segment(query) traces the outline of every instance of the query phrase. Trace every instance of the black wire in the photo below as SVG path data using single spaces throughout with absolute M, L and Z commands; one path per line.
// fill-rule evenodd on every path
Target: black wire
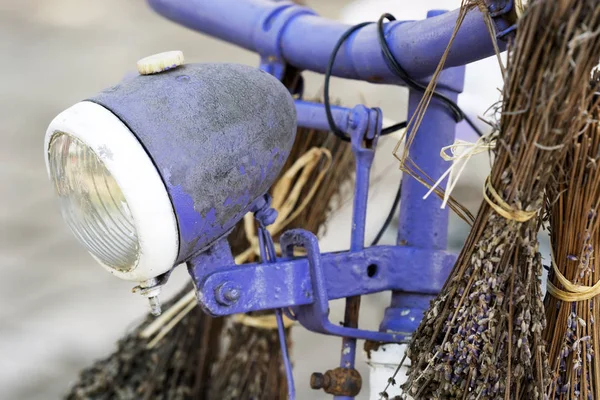
M 327 118 L 331 131 L 340 139 L 346 141 L 351 141 L 336 125 L 332 115 L 329 92 L 330 80 L 335 60 L 340 49 L 349 36 L 364 26 L 371 24 L 370 22 L 364 22 L 351 27 L 338 39 L 330 57 L 325 71 L 324 92 L 324 104 Z M 426 86 L 413 79 L 402 67 L 395 58 L 385 37 L 384 22 L 386 19 L 390 21 L 395 21 L 396 19 L 393 15 L 386 13 L 381 16 L 377 22 L 378 34 L 379 43 L 386 63 L 390 69 L 412 89 L 422 92 L 426 91 Z M 432 95 L 446 105 L 452 113 L 456 122 L 466 121 L 480 138 L 483 134 L 476 125 L 463 111 L 458 104 L 443 94 L 434 91 Z M 386 135 L 394 132 L 407 126 L 407 122 L 402 122 L 382 130 L 381 135 Z
M 330 80 L 336 57 L 341 47 L 350 35 L 365 26 L 371 24 L 371 22 L 364 22 L 351 27 L 338 39 L 330 57 L 326 69 L 324 79 L 324 105 L 327 118 L 332 133 L 343 141 L 350 141 L 350 138 L 342 131 L 336 125 L 332 115 L 329 92 Z M 393 55 L 385 37 L 384 20 L 395 21 L 396 19 L 393 15 L 386 13 L 381 16 L 377 22 L 378 38 L 381 49 L 386 63 L 391 70 L 411 88 L 416 91 L 425 92 L 427 87 L 413 79 L 402 67 Z M 434 91 L 432 96 L 441 101 L 451 112 L 456 122 L 466 121 L 479 137 L 484 135 L 475 124 L 453 100 L 438 92 Z M 384 223 L 372 243 L 372 246 L 377 245 L 388 228 L 394 216 L 400 202 L 402 190 L 402 184 L 400 183 L 392 206 Z M 399 130 L 407 127 L 407 120 L 386 128 L 382 129 L 381 135 L 387 135 Z
M 542 264 L 543 269 L 544 269 L 549 272 L 551 272 L 551 269 L 549 265 L 546 265 Z
M 371 244 L 371 246 L 377 245 L 385 232 L 388 228 L 395 214 L 399 204 L 401 198 L 402 186 L 401 182 L 398 188 L 395 199 L 386 219 L 375 238 Z
M 324 78 L 324 105 L 327 118 L 331 131 L 339 138 L 344 141 L 350 141 L 350 138 L 336 126 L 335 122 L 332 115 L 329 94 L 329 84 L 336 56 L 343 44 L 350 35 L 359 29 L 367 25 L 371 24 L 371 22 L 364 22 L 349 28 L 338 40 L 330 56 Z
M 396 20 L 394 16 L 386 13 L 381 16 L 377 22 L 378 34 L 378 38 L 385 61 L 389 68 L 411 88 L 417 91 L 423 92 L 426 90 L 426 86 L 413 79 L 401 66 L 395 58 L 386 40 L 383 22 L 387 18 L 390 22 Z M 453 102 L 445 96 L 439 93 L 434 92 L 433 96 L 444 102 L 452 112 L 456 120 L 462 120 L 463 114 L 459 107 Z
M 397 131 L 398 130 L 403 129 L 407 127 L 407 121 L 403 121 L 403 122 L 398 123 L 388 127 L 382 129 L 381 134 L 382 136 L 390 134 Z
M 425 92 L 427 87 L 413 79 L 402 67 L 395 58 L 389 46 L 385 37 L 384 20 L 395 21 L 396 19 L 393 15 L 386 13 L 379 18 L 377 24 L 379 41 L 386 63 L 390 69 L 410 87 L 414 90 Z M 474 123 L 453 100 L 442 94 L 434 91 L 432 96 L 443 102 L 450 110 L 454 116 L 456 122 L 466 121 L 477 134 L 480 138 L 483 134 Z

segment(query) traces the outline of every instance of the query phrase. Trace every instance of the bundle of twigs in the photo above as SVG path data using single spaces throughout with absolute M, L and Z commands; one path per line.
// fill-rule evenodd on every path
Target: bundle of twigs
M 600 259 L 597 254 L 600 249 L 600 220 L 597 215 L 600 210 L 600 127 L 600 110 L 596 99 L 590 111 L 590 123 L 582 129 L 582 133 L 576 144 L 570 148 L 564 163 L 557 170 L 558 184 L 549 188 L 549 215 L 552 251 L 553 255 L 548 285 L 548 294 L 545 301 L 547 328 L 544 332 L 549 357 L 551 378 L 547 394 L 549 399 L 600 399 L 600 360 L 595 353 L 600 349 L 600 334 L 595 321 L 600 321 Z M 594 80 L 593 91 L 598 90 L 598 79 Z
M 544 203 L 544 190 L 557 163 L 562 161 L 567 149 L 582 128 L 591 99 L 588 89 L 591 72 L 600 57 L 600 39 L 595 32 L 600 26 L 600 2 L 589 0 L 548 0 L 533 2 L 519 24 L 514 45 L 510 50 L 494 164 L 484 189 L 484 199 L 471 232 L 452 272 L 440 294 L 432 303 L 410 344 L 408 354 L 411 360 L 411 367 L 404 391 L 415 399 L 543 399 L 548 379 L 548 361 L 542 336 L 545 320 L 540 284 L 541 258 L 538 252 L 537 234 L 540 224 L 538 214 Z
M 182 400 L 187 399 L 200 399 L 205 398 L 210 380 L 211 372 L 210 367 L 217 358 L 223 322 L 222 318 L 211 318 L 197 308 L 180 321 L 177 329 L 172 330 L 160 342 L 160 346 L 154 346 L 149 339 L 141 337 L 140 333 L 154 320 L 154 316 L 148 314 L 143 323 L 117 343 L 117 350 L 107 358 L 97 361 L 91 366 L 81 371 L 79 379 L 65 398 L 69 400 L 83 400 L 88 399 L 103 400 L 164 399 Z

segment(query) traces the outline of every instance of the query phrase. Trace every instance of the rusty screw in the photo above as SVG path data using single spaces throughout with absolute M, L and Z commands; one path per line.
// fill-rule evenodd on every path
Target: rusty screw
M 322 389 L 327 393 L 336 396 L 355 396 L 359 394 L 362 384 L 362 380 L 358 371 L 352 368 L 334 368 L 336 369 L 326 371 L 324 374 L 320 373 L 312 373 L 310 381 L 311 388 L 317 390 Z
M 311 375 L 310 382 L 310 384 L 311 388 L 317 390 L 324 389 L 328 389 L 331 383 L 330 377 L 328 374 L 324 374 L 316 372 Z

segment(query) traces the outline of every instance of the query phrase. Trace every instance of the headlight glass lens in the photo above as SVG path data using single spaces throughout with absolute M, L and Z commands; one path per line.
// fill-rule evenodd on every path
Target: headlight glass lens
M 58 131 L 51 139 L 48 152 L 50 175 L 60 200 L 61 210 L 64 218 L 79 241 L 86 247 L 88 251 L 104 264 L 120 271 L 130 270 L 135 264 L 139 255 L 139 241 L 132 214 L 122 191 L 99 157 L 90 148 L 77 138 Z

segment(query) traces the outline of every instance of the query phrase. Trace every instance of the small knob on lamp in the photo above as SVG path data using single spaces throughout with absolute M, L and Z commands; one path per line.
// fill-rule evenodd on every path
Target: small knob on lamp
M 138 72 L 142 75 L 148 75 L 163 72 L 177 67 L 184 64 L 184 57 L 182 51 L 170 51 L 156 54 L 143 58 L 137 62 L 137 66 Z

